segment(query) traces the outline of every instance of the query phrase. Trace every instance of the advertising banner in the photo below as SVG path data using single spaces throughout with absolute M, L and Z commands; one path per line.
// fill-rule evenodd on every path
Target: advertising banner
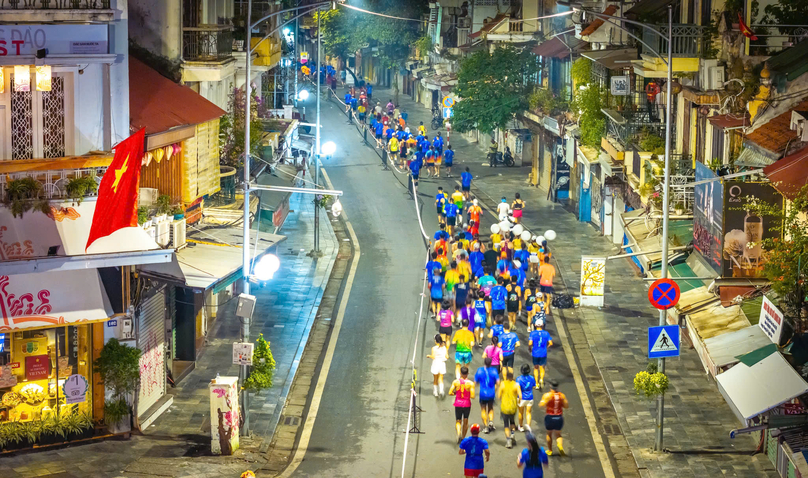
M 779 345 L 781 335 L 782 335 L 784 316 L 782 312 L 764 295 L 758 325 L 763 331 L 775 344 Z
M 723 184 L 719 181 L 713 181 L 705 184 L 696 185 L 694 189 L 694 223 L 693 227 L 694 239 L 694 247 L 717 273 L 721 273 L 722 267 L 722 255 L 721 250 L 723 231 L 723 211 L 724 201 Z M 702 163 L 696 161 L 695 176 L 695 181 L 717 178 L 716 174 Z
M 724 220 L 722 250 L 722 277 L 758 278 L 762 276 L 762 271 L 766 258 L 761 245 L 761 239 L 780 237 L 779 222 L 772 216 L 757 216 L 748 211 L 748 200 L 753 197 L 765 203 L 782 208 L 783 202 L 782 196 L 768 183 L 732 181 L 725 181 L 724 190 Z
M 583 306 L 591 306 L 602 307 L 604 302 L 605 267 L 606 263 L 606 258 L 602 257 L 592 257 L 582 256 L 582 264 L 581 271 L 580 304 Z

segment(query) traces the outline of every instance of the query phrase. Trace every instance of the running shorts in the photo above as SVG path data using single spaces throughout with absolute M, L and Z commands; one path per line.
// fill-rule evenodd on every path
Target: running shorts
M 514 313 L 518 312 L 519 308 L 519 303 L 517 302 L 515 303 L 508 303 L 507 306 L 507 311 L 510 313 Z
M 526 407 L 531 408 L 533 405 L 533 401 L 532 399 L 530 400 L 520 400 L 519 405 L 520 409 L 522 407 Z
M 455 407 L 455 414 L 456 420 L 459 420 L 463 418 L 468 419 L 470 414 L 470 410 L 471 408 L 470 406 L 468 407 Z
M 478 477 L 482 475 L 484 470 L 482 469 L 470 469 L 464 468 L 464 476 L 467 477 L 474 477 L 474 478 Z
M 439 333 L 443 335 L 451 336 L 452 332 L 452 327 L 450 326 L 445 326 L 447 327 L 441 326 L 439 328 Z
M 509 355 L 503 355 L 502 362 L 502 366 L 504 367 L 508 367 L 513 368 L 514 363 L 515 353 L 513 353 Z
M 455 352 L 455 361 L 458 363 L 463 364 L 467 364 L 471 363 L 472 359 L 472 353 L 470 352 Z
M 555 430 L 562 430 L 564 421 L 563 420 L 563 415 L 545 415 L 545 426 L 546 430 L 550 431 Z
M 443 216 L 443 208 L 440 206 L 436 206 L 436 210 L 439 217 Z
M 432 302 L 436 303 L 440 303 L 443 301 L 443 297 L 442 295 L 438 297 L 434 296 L 432 296 Z
M 546 356 L 544 357 L 532 357 L 532 359 L 534 366 L 545 366 L 547 362 L 547 358 Z
M 515 425 L 515 414 L 509 414 L 501 413 L 501 417 L 504 423 L 504 427 L 507 428 Z
M 481 408 L 492 407 L 493 407 L 495 398 L 486 399 L 480 398 L 479 402 L 481 407 Z
M 466 306 L 466 300 L 461 301 L 459 298 L 456 298 L 456 306 L 458 309 Z
M 541 285 L 540 288 L 541 292 L 545 294 L 552 294 L 554 293 L 553 288 L 554 287 L 550 286 Z
M 497 316 L 504 316 L 505 314 L 505 310 L 503 309 L 492 309 L 492 318 L 496 319 Z
M 376 133 L 375 136 L 376 139 L 382 139 L 382 134 L 380 133 Z
M 475 327 L 478 328 L 482 328 L 482 329 L 486 328 L 486 320 L 484 319 L 481 321 L 475 321 Z
M 470 190 L 470 186 L 462 186 L 462 191 L 465 192 L 469 192 Z
M 447 224 L 450 226 L 455 226 L 456 224 L 456 216 L 447 217 Z

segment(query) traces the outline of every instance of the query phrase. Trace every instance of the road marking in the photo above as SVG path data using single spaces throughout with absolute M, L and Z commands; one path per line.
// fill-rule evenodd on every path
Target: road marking
M 615 478 L 615 474 L 612 463 L 606 450 L 602 435 L 598 432 L 595 415 L 591 405 L 591 398 L 586 390 L 578 364 L 573 355 L 570 341 L 563 323 L 559 321 L 558 331 L 561 338 L 566 358 L 568 360 L 577 390 L 581 399 L 582 406 L 586 417 L 588 426 L 591 434 L 606 478 Z M 491 215 L 499 221 L 498 216 L 486 205 L 479 202 Z M 529 231 L 529 229 L 522 224 L 524 229 Z M 492 199 L 489 195 L 482 192 L 487 196 Z M 461 184 L 457 180 L 456 184 Z M 475 188 L 481 192 L 479 188 Z
M 348 273 L 347 280 L 336 318 L 335 318 L 331 335 L 316 386 L 314 390 L 304 426 L 293 457 L 288 466 L 279 477 L 284 478 L 291 477 L 302 462 L 305 456 L 321 401 L 325 385 L 333 358 L 339 334 L 349 299 L 360 256 L 360 246 L 354 230 L 344 209 L 342 214 L 350 237 L 355 249 Z M 329 189 L 333 190 L 333 186 L 326 171 L 322 168 L 322 174 Z

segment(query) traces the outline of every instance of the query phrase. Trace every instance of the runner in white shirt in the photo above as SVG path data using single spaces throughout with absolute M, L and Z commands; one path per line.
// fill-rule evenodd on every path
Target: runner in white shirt
M 510 207 L 507 201 L 507 198 L 503 197 L 501 201 L 497 206 L 497 210 L 498 216 L 500 221 L 507 220 L 509 215 Z

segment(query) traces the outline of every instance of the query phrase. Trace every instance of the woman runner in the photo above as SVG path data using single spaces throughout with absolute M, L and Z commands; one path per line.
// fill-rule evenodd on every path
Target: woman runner
M 444 383 L 443 378 L 446 373 L 446 362 L 448 358 L 448 351 L 445 342 L 440 333 L 434 336 L 435 344 L 432 348 L 432 353 L 426 357 L 432 359 L 431 372 L 433 375 L 433 395 L 437 397 L 440 393 L 440 397 L 444 396 Z
M 452 335 L 452 324 L 453 314 L 451 310 L 451 304 L 448 300 L 444 300 L 442 304 L 442 309 L 438 312 L 439 332 L 445 342 L 448 343 Z
M 516 224 L 519 224 L 521 221 L 523 210 L 525 206 L 525 202 L 521 198 L 519 193 L 515 193 L 515 199 L 510 207 L 513 211 L 513 217 Z

